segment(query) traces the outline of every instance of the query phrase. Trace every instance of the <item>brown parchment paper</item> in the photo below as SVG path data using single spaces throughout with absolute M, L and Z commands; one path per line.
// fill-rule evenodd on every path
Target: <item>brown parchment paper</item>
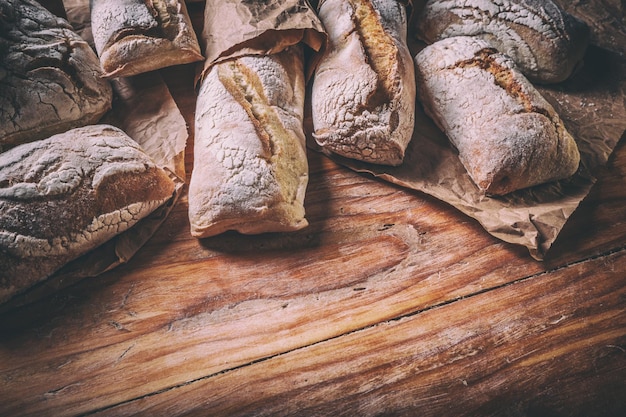
M 140 145 L 156 164 L 168 171 L 175 184 L 175 190 L 171 198 L 163 205 L 128 230 L 118 235 L 101 246 L 69 263 L 50 277 L 23 293 L 17 295 L 0 306 L 1 311 L 27 304 L 59 290 L 83 279 L 97 276 L 120 265 L 129 261 L 157 230 L 166 218 L 182 193 L 185 178 L 184 155 L 188 134 L 186 123 L 183 117 L 160 74 L 156 71 L 127 78 L 122 78 L 111 80 L 114 93 L 112 110 L 103 117 L 100 122 L 115 125 L 124 131 Z M 69 0 L 72 6 L 68 11 L 68 15 L 79 19 L 81 26 L 89 33 L 88 17 L 89 13 L 88 0 Z
M 314 52 L 321 53 L 325 47 L 327 39 L 325 30 L 315 11 L 307 0 L 269 0 L 265 1 L 235 0 L 207 0 L 205 5 L 204 24 L 200 42 L 204 49 L 205 63 L 202 69 L 202 75 L 215 63 L 247 55 L 266 55 L 279 52 L 290 46 L 303 42 Z M 307 74 L 311 73 L 315 64 L 314 60 L 319 54 L 310 54 L 311 59 L 307 59 Z
M 426 193 L 451 205 L 479 222 L 487 232 L 506 242 L 526 246 L 534 259 L 542 260 L 556 239 L 568 219 L 588 193 L 595 182 L 593 171 L 605 164 L 626 129 L 626 61 L 624 51 L 624 21 L 611 16 L 613 10 L 596 6 L 576 8 L 570 4 L 567 10 L 590 24 L 592 29 L 592 44 L 588 49 L 583 67 L 569 80 L 558 85 L 536 87 L 554 107 L 577 142 L 581 153 L 581 166 L 578 172 L 568 180 L 537 186 L 501 197 L 482 195 L 467 174 L 445 136 L 424 113 L 421 104 L 417 102 L 415 129 L 403 163 L 397 167 L 377 166 L 329 154 L 332 159 L 358 172 L 368 173 L 388 182 Z M 410 48 L 414 57 L 424 45 L 417 41 L 409 28 Z M 309 147 L 322 151 L 310 137 Z M 592 22 L 613 22 L 606 26 L 596 25 Z

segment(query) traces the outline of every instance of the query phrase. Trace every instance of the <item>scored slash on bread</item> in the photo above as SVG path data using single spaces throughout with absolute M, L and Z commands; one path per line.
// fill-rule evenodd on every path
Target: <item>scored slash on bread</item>
M 326 27 L 329 37 L 329 46 L 319 61 L 314 77 L 311 93 L 313 131 L 312 136 L 324 150 L 346 157 L 377 164 L 398 165 L 403 161 L 405 151 L 413 132 L 414 125 L 415 91 L 414 64 L 406 42 L 407 21 L 405 5 L 395 0 L 325 0 L 319 5 L 319 17 Z
M 306 226 L 304 200 L 308 179 L 308 167 L 303 126 L 304 102 L 304 70 L 302 45 L 295 45 L 277 54 L 262 56 L 247 56 L 213 65 L 201 81 L 196 108 L 194 150 L 194 164 L 189 187 L 189 217 L 192 235 L 196 237 L 209 237 L 231 229 L 247 234 L 298 230 Z
M 539 184 L 569 177 L 578 170 L 580 155 L 575 141 L 567 131 L 561 119 L 554 109 L 518 69 L 511 58 L 493 49 L 490 44 L 478 38 L 458 36 L 438 41 L 424 48 L 415 57 L 417 77 L 418 95 L 425 111 L 448 137 L 458 152 L 459 158 L 474 182 L 484 193 L 500 195 Z

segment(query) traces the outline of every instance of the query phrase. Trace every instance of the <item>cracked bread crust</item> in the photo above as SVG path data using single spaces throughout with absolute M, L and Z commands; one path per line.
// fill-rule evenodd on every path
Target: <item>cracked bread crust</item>
M 169 199 L 174 191 L 174 183 L 165 171 L 155 165 L 138 144 L 116 127 L 105 125 L 89 125 L 56 135 L 49 138 L 15 147 L 0 155 L 0 302 L 46 278 L 66 263 L 95 248 L 131 227 Z
M 45 138 L 72 128 L 95 123 L 111 108 L 112 91 L 108 81 L 103 79 L 98 58 L 89 45 L 73 31 L 68 22 L 55 16 L 37 2 L 28 0 L 0 0 L 0 151 L 15 145 Z
M 126 77 L 174 65 L 185 64 L 199 61 L 203 59 L 197 38 L 192 26 L 184 1 L 180 0 L 90 0 L 91 19 L 94 41 L 101 65 L 106 77 Z
M 319 5 L 319 16 L 326 28 L 329 36 L 329 46 L 320 60 L 314 76 L 311 94 L 313 129 L 313 136 L 318 144 L 324 149 L 342 156 L 377 164 L 398 165 L 402 163 L 406 148 L 411 139 L 414 127 L 415 85 L 414 63 L 406 42 L 407 21 L 405 5 L 395 0 L 325 0 Z
M 304 72 L 302 47 L 297 45 L 277 54 L 265 56 L 248 56 L 216 64 L 207 72 L 200 85 L 196 107 L 194 145 L 194 164 L 189 187 L 189 215 L 192 236 L 201 238 L 216 235 L 229 230 L 250 234 L 299 230 L 309 224 L 305 219 L 304 200 L 308 179 L 308 167 L 303 126 L 304 102 Z
M 416 33 L 418 37 L 428 43 L 454 36 L 475 36 L 489 42 L 494 48 L 510 56 L 527 78 L 536 83 L 557 83 L 566 80 L 581 62 L 589 42 L 590 32 L 588 26 L 583 22 L 564 12 L 551 0 L 473 0 L 469 1 L 449 0 L 429 0 L 419 14 L 416 23 Z
M 455 37 L 439 41 L 423 49 L 415 58 L 419 98 L 426 112 L 450 139 L 469 175 L 478 187 L 487 194 L 502 195 L 519 189 L 570 177 L 578 170 L 580 156 L 576 143 L 553 108 L 517 68 L 509 57 L 496 51 L 486 42 L 473 37 Z

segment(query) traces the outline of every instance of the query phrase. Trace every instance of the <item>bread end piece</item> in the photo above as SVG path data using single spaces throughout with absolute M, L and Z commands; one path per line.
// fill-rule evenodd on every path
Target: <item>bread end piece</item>
M 198 41 L 189 17 L 185 2 L 181 0 L 153 0 L 149 1 L 125 0 L 93 0 L 91 6 L 94 41 L 105 77 L 126 77 L 171 66 L 197 62 L 203 59 Z
M 66 21 L 55 16 L 35 1 L 10 0 L 2 12 L 2 46 L 0 50 L 0 120 L 0 151 L 16 145 L 46 138 L 73 128 L 95 123 L 112 107 L 112 90 L 108 80 L 103 79 L 99 61 L 94 51 L 71 27 Z

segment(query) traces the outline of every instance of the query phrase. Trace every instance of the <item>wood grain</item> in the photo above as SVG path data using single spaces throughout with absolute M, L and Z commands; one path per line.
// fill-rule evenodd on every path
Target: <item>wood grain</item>
M 481 232 L 480 227 L 440 203 L 353 173 L 329 162 L 323 155 L 311 155 L 314 178 L 310 200 L 311 228 L 300 233 L 269 236 L 243 236 L 232 234 L 200 241 L 187 237 L 184 199 L 152 241 L 127 265 L 92 281 L 82 282 L 42 302 L 7 313 L 1 319 L 2 390 L 8 399 L 0 405 L 0 414 L 39 415 L 46 410 L 62 416 L 84 413 L 160 392 L 271 357 L 313 345 L 457 300 L 465 305 L 465 315 L 476 319 L 483 316 L 473 303 L 474 296 L 531 277 L 549 277 L 543 264 L 530 260 L 524 251 L 502 243 Z M 602 258 L 591 266 L 618 271 L 623 265 Z M 581 274 L 575 267 L 560 264 L 557 272 L 573 279 Z M 584 220 L 596 226 L 595 215 L 603 213 L 602 205 Z M 602 240 L 602 231 L 590 234 L 594 243 Z M 625 231 L 623 222 L 605 228 Z
M 536 276 L 472 297 L 388 321 L 333 339 L 172 388 L 154 397 L 150 396 L 99 412 L 98 416 L 147 415 L 244 415 L 267 416 L 292 415 L 353 415 L 442 416 L 562 415 L 573 416 L 616 416 L 626 411 L 624 377 L 626 373 L 626 309 L 626 250 L 604 258 L 582 262 L 546 277 Z
M 83 282 L 42 303 L 17 310 L 2 317 L 5 349 L 0 353 L 0 362 L 11 365 L 3 370 L 12 383 L 4 387 L 16 403 L 5 402 L 6 411 L 80 413 L 112 403 L 120 402 L 274 355 L 334 337 L 391 318 L 507 282 L 512 267 L 524 265 L 527 259 L 517 251 L 508 252 L 496 241 L 477 232 L 477 226 L 470 223 L 461 237 L 441 233 L 447 224 L 456 225 L 409 194 L 357 176 L 343 187 L 336 181 L 337 195 L 323 201 L 326 215 L 312 224 L 312 230 L 298 235 L 276 235 L 274 239 L 233 235 L 207 241 L 175 240 L 157 247 L 148 244 L 130 264 L 95 280 Z M 497 273 L 489 261 L 494 251 L 511 261 Z M 453 240 L 465 248 L 463 254 L 439 255 Z M 539 264 L 521 267 L 514 276 L 524 277 L 531 271 L 540 271 Z M 126 377 L 110 385 L 108 374 L 115 369 Z M 393 199 L 395 208 L 383 212 L 385 199 Z M 346 170 L 338 170 L 345 181 L 354 175 Z M 97 337 L 83 337 L 86 328 Z M 37 381 L 27 377 L 37 373 Z M 99 398 L 90 399 L 94 391 Z
M 190 236 L 185 193 L 160 229 L 129 263 L 94 279 L 83 280 L 44 299 L 0 314 L 0 416 L 143 415 L 155 416 L 198 415 L 339 415 L 612 416 L 626 412 L 626 186 L 626 144 L 623 137 L 609 163 L 599 171 L 596 186 L 571 218 L 544 262 L 534 261 L 523 248 L 501 242 L 485 232 L 476 222 L 433 198 L 348 170 L 316 152 L 309 152 L 310 182 L 305 201 L 310 226 L 298 232 L 247 236 L 230 233 L 199 241 Z M 194 108 L 193 66 L 182 66 L 161 71 L 192 132 Z M 193 135 L 189 140 L 186 162 L 188 176 L 192 165 Z

